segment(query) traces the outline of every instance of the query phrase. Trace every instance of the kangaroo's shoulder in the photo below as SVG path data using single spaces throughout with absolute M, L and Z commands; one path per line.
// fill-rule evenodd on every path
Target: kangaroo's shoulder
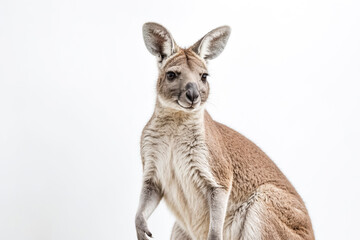
M 256 161 L 267 162 L 271 159 L 254 143 L 246 137 L 240 133 L 229 127 L 221 123 L 214 121 L 206 111 L 205 116 L 205 120 L 207 139 L 212 142 L 211 146 L 219 146 L 216 148 L 222 148 L 221 150 L 229 156 L 233 161 L 236 160 L 246 161 L 250 159 Z

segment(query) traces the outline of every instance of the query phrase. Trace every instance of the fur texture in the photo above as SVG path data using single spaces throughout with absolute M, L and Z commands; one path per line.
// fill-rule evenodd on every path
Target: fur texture
M 170 239 L 227 239 L 314 239 L 313 231 L 308 213 L 301 198 L 287 179 L 270 159 L 257 146 L 242 135 L 224 125 L 214 121 L 205 109 L 205 105 L 209 92 L 209 84 L 204 79 L 204 72 L 207 72 L 206 55 L 210 59 L 220 54 L 225 45 L 230 33 L 230 28 L 224 27 L 213 30 L 188 49 L 179 48 L 166 29 L 158 24 L 150 23 L 144 25 L 144 39 L 149 50 L 152 54 L 160 56 L 157 90 L 157 99 L 153 115 L 144 129 L 141 140 L 141 154 L 143 166 L 143 186 L 136 221 L 136 226 L 138 239 L 147 239 L 152 234 L 147 227 L 146 221 L 162 198 L 177 219 Z M 192 91 L 198 91 L 200 99 L 197 103 L 189 100 L 187 86 L 190 81 L 193 87 Z M 169 72 L 175 73 L 175 78 L 169 78 Z

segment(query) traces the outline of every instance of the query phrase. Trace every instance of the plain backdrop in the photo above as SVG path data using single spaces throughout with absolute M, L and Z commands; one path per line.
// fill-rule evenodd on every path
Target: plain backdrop
M 245 1 L 134 1 L 111 0 L 96 1 L 76 0 L 47 1 L 0 0 L 0 240 L 95 240 L 136 239 L 134 219 L 140 192 L 142 169 L 139 153 L 139 142 L 142 129 L 152 114 L 155 100 L 155 86 L 157 75 L 156 59 L 146 50 L 142 36 L 142 24 L 148 21 L 158 22 L 168 28 L 180 46 L 189 46 L 213 28 L 226 24 L 232 26 L 232 34 L 223 53 L 209 64 L 211 93 L 207 108 L 213 118 L 237 130 L 252 140 L 270 156 L 290 180 L 303 198 L 309 210 L 317 239 L 354 239 L 358 237 L 360 207 L 359 149 L 360 145 L 360 4 L 359 0 Z M 162 202 L 148 222 L 155 239 L 169 239 L 174 218 Z

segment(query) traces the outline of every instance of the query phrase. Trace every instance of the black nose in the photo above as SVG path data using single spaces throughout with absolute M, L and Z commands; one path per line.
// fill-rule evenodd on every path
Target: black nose
M 189 82 L 191 83 L 187 83 L 185 87 L 186 91 L 186 97 L 189 101 L 193 103 L 194 102 L 198 99 L 199 95 L 199 93 L 197 89 L 197 87 L 195 83 Z

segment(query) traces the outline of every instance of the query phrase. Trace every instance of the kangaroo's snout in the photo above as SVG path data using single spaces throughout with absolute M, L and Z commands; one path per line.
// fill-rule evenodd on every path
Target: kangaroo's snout
M 203 99 L 202 95 L 200 95 L 201 90 L 196 82 L 191 81 L 191 82 L 186 83 L 185 87 L 183 88 L 182 89 L 180 95 L 178 96 L 177 103 L 182 107 L 186 109 L 196 109 L 203 102 L 202 97 Z M 204 101 L 207 99 L 203 98 L 206 99 Z
M 196 103 L 199 99 L 199 92 L 197 87 L 195 83 L 191 82 L 189 83 L 187 83 L 185 87 L 186 93 L 186 100 L 187 100 L 192 104 Z

